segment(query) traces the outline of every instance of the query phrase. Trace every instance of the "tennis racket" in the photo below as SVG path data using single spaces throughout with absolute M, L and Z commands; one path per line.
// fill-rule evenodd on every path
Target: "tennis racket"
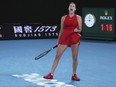
M 47 50 L 44 52 L 35 57 L 35 60 L 37 60 L 41 58 L 47 54 L 52 50 L 58 46 L 59 45 L 56 45 L 54 46 L 48 50 Z

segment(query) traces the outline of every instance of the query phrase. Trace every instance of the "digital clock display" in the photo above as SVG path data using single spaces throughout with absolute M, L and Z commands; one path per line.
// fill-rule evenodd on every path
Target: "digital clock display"
M 101 24 L 101 31 L 105 31 L 112 32 L 113 30 L 113 25 L 111 24 Z
M 116 34 L 115 19 L 115 8 L 83 8 L 82 12 L 82 16 L 84 20 L 83 19 L 82 34 L 83 38 L 87 38 L 98 39 L 112 39 L 110 40 L 116 39 Z M 89 19 L 89 22 L 85 21 L 87 20 L 87 15 L 89 15 L 89 14 L 93 15 L 93 19 L 92 17 L 90 21 Z M 94 24 L 90 27 L 87 25 L 90 25 L 92 23 Z M 93 20 L 96 22 L 91 21 Z M 90 20 L 90 17 L 89 18 Z

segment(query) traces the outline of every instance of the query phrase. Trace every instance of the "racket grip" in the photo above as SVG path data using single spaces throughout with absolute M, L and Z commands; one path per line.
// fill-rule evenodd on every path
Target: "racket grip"
M 54 49 L 55 48 L 59 46 L 57 45 L 56 45 L 52 48 Z

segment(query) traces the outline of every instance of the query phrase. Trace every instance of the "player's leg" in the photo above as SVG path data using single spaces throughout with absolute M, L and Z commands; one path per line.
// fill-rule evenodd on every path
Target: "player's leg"
M 63 53 L 67 47 L 67 45 L 60 45 L 59 43 L 58 47 L 55 59 L 54 60 L 51 71 L 52 75 L 53 74 L 58 64 L 59 60 L 61 57 Z
M 77 81 L 81 80 L 76 76 L 76 72 L 78 64 L 78 55 L 79 47 L 79 43 L 71 45 L 72 54 L 73 64 L 72 62 L 73 73 L 72 80 L 79 80 Z
M 44 78 L 49 79 L 53 79 L 53 75 L 56 68 L 61 57 L 63 53 L 67 47 L 67 45 L 63 45 L 59 44 L 57 50 L 55 58 L 50 72 L 48 75 L 44 76 Z

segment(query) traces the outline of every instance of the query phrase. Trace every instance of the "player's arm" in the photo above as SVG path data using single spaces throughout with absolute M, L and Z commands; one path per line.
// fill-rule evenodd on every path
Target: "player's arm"
M 78 18 L 77 22 L 78 20 L 78 26 L 79 27 L 75 28 L 74 32 L 81 33 L 82 29 L 82 20 L 81 16 L 77 15 L 77 20 Z
M 61 18 L 60 29 L 58 38 L 57 45 L 59 42 L 59 40 L 61 36 L 63 29 L 63 24 L 65 17 L 66 16 L 62 16 Z

